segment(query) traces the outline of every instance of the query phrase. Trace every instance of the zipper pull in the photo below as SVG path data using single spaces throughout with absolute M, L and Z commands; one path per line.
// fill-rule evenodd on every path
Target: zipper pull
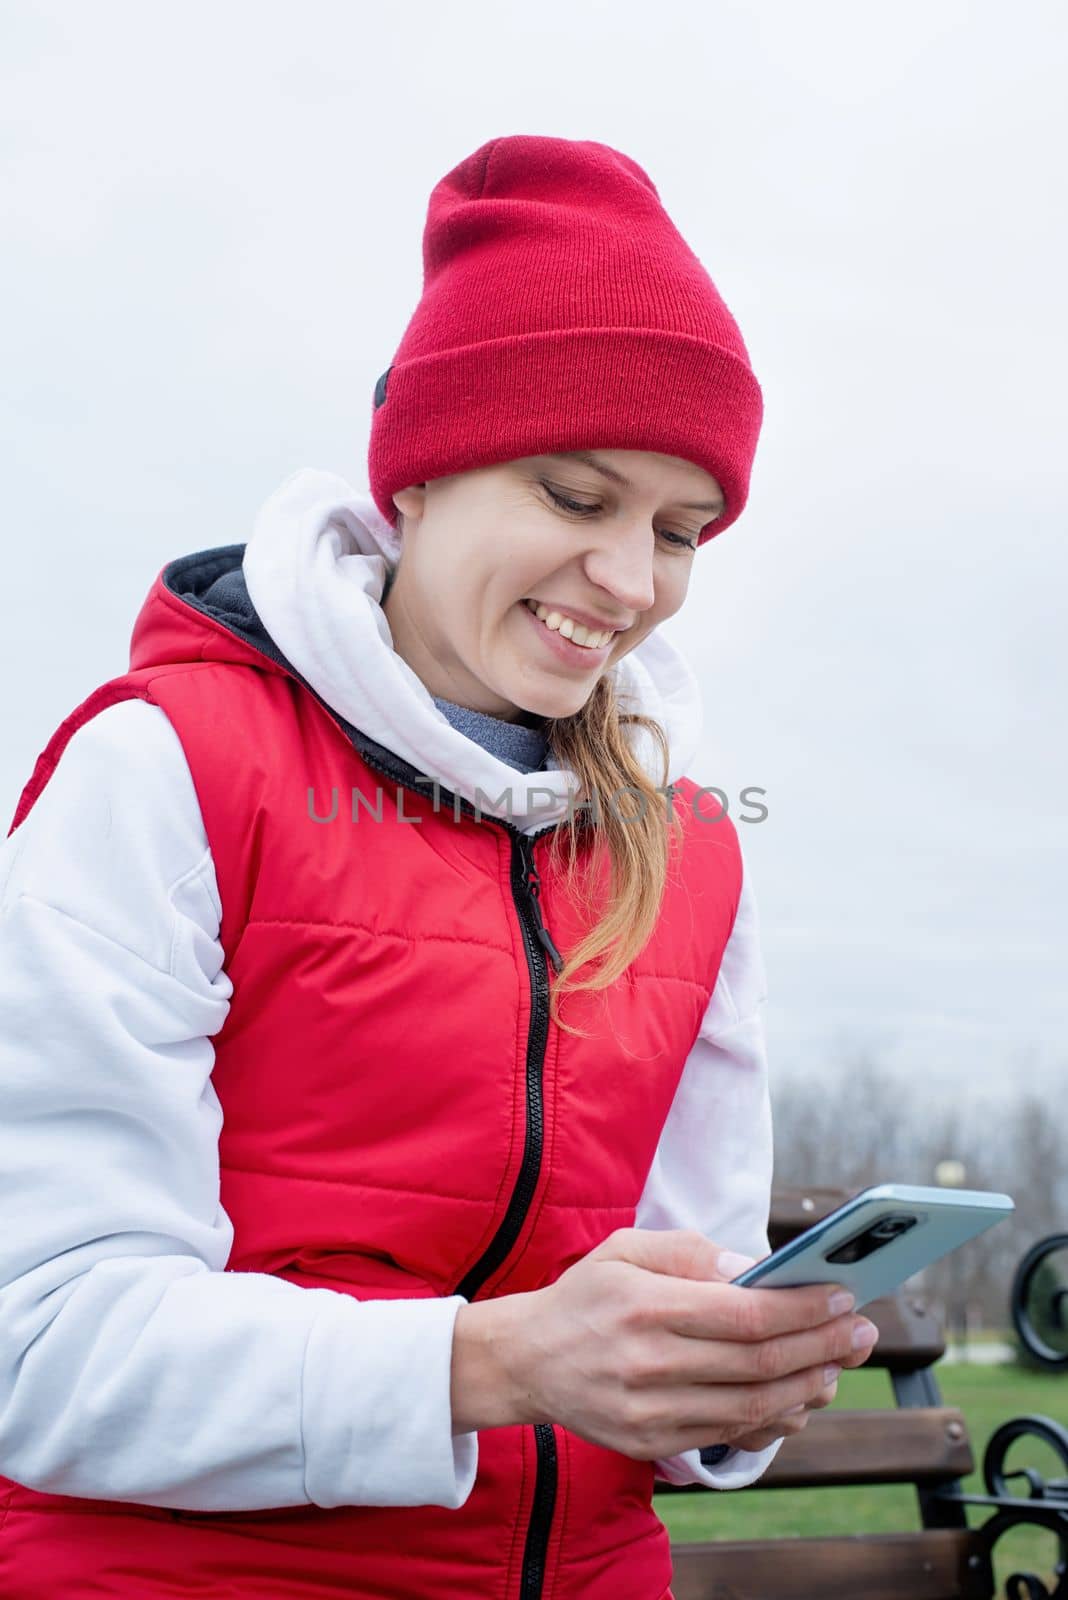
M 563 958 L 552 940 L 547 928 L 543 924 L 539 916 L 536 930 L 539 939 L 548 954 L 556 973 L 559 974 L 563 966 Z
M 559 973 L 563 966 L 563 959 L 542 919 L 539 897 L 540 887 L 540 878 L 533 857 L 533 842 L 525 835 L 520 835 L 522 855 L 526 869 L 526 884 L 530 894 L 535 917 L 537 937 L 548 955 L 555 971 Z

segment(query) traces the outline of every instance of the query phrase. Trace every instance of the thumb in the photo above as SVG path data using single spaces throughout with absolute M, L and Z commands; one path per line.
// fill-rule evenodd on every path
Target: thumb
M 647 1270 L 673 1276 L 708 1281 L 730 1281 L 755 1264 L 756 1258 L 730 1251 L 695 1229 L 656 1230 L 624 1227 L 615 1231 L 591 1253 L 595 1258 L 623 1260 Z

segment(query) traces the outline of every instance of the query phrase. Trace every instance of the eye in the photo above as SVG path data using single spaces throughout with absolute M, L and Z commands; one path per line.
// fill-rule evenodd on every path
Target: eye
M 570 512 L 580 514 L 589 514 L 597 511 L 600 507 L 596 505 L 591 505 L 575 501 L 553 490 L 546 482 L 541 485 L 556 505 Z
M 592 505 L 574 500 L 554 490 L 546 483 L 542 481 L 542 487 L 554 503 L 562 509 L 580 516 L 588 516 L 594 514 L 601 509 L 600 505 Z M 665 539 L 672 548 L 696 550 L 697 540 L 666 530 L 659 530 L 661 538 Z

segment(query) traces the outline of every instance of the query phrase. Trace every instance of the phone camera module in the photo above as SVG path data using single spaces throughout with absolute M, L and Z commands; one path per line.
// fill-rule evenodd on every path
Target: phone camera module
M 825 1259 L 833 1264 L 849 1264 L 860 1260 L 891 1243 L 915 1225 L 919 1219 L 916 1215 L 898 1214 L 879 1219 L 876 1223 L 870 1225 L 828 1254 Z

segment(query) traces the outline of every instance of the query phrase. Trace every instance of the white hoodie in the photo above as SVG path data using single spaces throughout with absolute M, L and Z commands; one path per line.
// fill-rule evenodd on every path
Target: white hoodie
M 461 1297 L 363 1302 L 331 1289 L 306 1289 L 268 1274 L 225 1272 L 234 1230 L 220 1203 L 218 1140 L 223 1113 L 212 1083 L 213 1039 L 227 1018 L 232 990 L 218 938 L 222 910 L 209 846 L 184 750 L 163 710 L 137 699 L 106 708 L 75 733 L 31 812 L 0 850 L 0 1475 L 45 1492 L 203 1510 L 248 1510 L 304 1504 L 463 1505 L 476 1480 L 478 1433 L 451 1434 L 451 1343 Z M 289 477 L 261 509 L 241 563 L 250 597 L 269 634 L 294 668 L 345 719 L 469 800 L 510 791 L 510 821 L 532 834 L 564 815 L 575 775 L 552 768 L 526 777 L 453 727 L 394 647 L 380 598 L 400 545 L 372 501 L 333 474 L 304 470 Z M 636 1227 L 699 1229 L 720 1244 L 758 1259 L 767 1253 L 773 1136 L 760 1008 L 766 991 L 752 887 L 747 875 L 718 981 L 677 1092 L 637 1211 Z M 699 693 L 691 669 L 657 632 L 614 667 L 619 693 L 663 723 L 671 744 L 671 783 L 686 772 L 700 733 Z M 756 1454 L 735 1449 L 716 1467 L 703 1466 L 696 1448 L 655 1465 L 664 1480 L 731 1489 L 757 1480 L 783 1440 Z M 557 804 L 521 814 L 524 787 L 557 790 Z

